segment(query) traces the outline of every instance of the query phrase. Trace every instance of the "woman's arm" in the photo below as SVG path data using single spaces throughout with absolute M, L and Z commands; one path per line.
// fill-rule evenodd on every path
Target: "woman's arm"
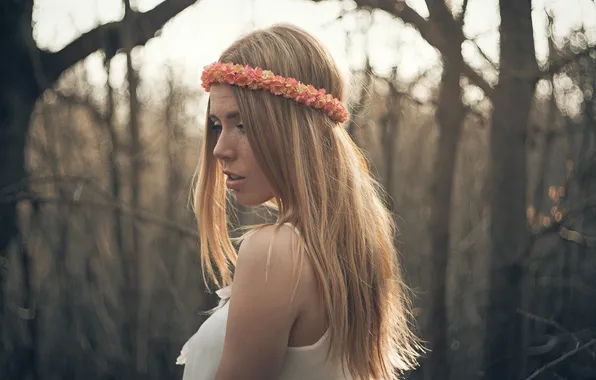
M 298 296 L 292 300 L 297 274 L 301 272 L 293 267 L 295 262 L 291 250 L 298 238 L 290 227 L 282 226 L 275 236 L 273 225 L 257 231 L 244 240 L 239 250 L 232 288 L 223 354 L 215 380 L 276 380 L 279 376 L 291 329 L 300 311 Z

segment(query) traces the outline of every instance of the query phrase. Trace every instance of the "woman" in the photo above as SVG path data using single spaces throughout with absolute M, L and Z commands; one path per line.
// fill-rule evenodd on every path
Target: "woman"
M 195 209 L 200 230 L 203 273 L 223 289 L 218 292 L 223 301 L 185 346 L 180 362 L 185 363 L 184 380 L 284 380 L 395 379 L 398 373 L 413 368 L 418 353 L 416 340 L 409 328 L 409 306 L 393 242 L 394 228 L 392 217 L 381 200 L 380 189 L 369 174 L 363 157 L 342 126 L 349 116 L 342 103 L 344 83 L 334 61 L 319 41 L 302 29 L 289 25 L 278 25 L 245 35 L 229 47 L 217 62 L 206 67 L 202 76 L 203 86 L 210 94 L 203 150 L 195 196 Z M 227 231 L 226 208 L 226 187 L 230 189 L 238 203 L 246 206 L 273 205 L 277 210 L 276 224 L 256 226 L 243 237 L 237 255 Z

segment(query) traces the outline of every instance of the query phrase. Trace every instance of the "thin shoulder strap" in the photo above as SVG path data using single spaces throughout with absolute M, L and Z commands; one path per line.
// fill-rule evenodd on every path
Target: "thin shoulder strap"
M 300 237 L 300 233 L 298 229 L 292 224 L 288 222 L 284 223 L 284 225 L 286 225 L 292 228 L 293 228 L 297 235 L 298 234 Z

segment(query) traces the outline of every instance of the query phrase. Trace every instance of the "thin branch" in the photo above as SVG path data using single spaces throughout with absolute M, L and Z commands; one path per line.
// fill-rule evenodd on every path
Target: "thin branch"
M 467 41 L 469 41 L 474 45 L 481 56 L 496 70 L 500 69 L 499 68 L 499 66 L 489 57 L 487 55 L 481 47 L 480 47 L 475 39 L 473 40 L 471 39 Z
M 446 4 L 445 0 L 425 0 L 430 15 L 430 19 L 436 22 L 442 23 L 446 25 L 454 26 L 455 24 L 451 21 L 455 20 L 452 13 Z
M 540 75 L 537 79 L 543 79 L 559 72 L 566 66 L 584 57 L 587 57 L 596 52 L 596 46 L 591 46 L 575 54 L 566 57 L 554 62 L 550 63 L 548 69 L 542 71 Z
M 580 214 L 589 209 L 596 207 L 596 197 L 591 197 L 580 203 L 580 204 L 564 213 L 560 221 L 554 223 L 547 227 L 542 228 L 531 235 L 531 242 L 528 248 L 531 248 L 536 241 L 541 237 L 553 233 L 557 233 L 562 239 L 573 242 L 585 247 L 591 248 L 596 247 L 596 236 L 591 236 L 583 234 L 582 233 L 572 229 L 566 225 L 567 221 L 574 215 Z M 567 189 L 569 186 L 562 186 Z
M 94 178 L 74 175 L 60 175 L 62 176 L 46 175 L 48 176 L 31 177 L 27 177 L 22 180 L 0 189 L 0 197 L 5 197 L 19 193 L 24 188 L 29 188 L 30 186 L 39 185 L 63 183 L 70 183 L 79 185 L 83 185 L 87 188 L 93 189 L 96 194 L 104 198 L 108 199 L 111 195 L 93 183 Z
M 198 232 L 191 228 L 186 227 L 158 216 L 150 212 L 141 210 L 135 210 L 131 207 L 123 203 L 112 200 L 110 194 L 94 184 L 92 178 L 77 176 L 44 176 L 40 177 L 33 177 L 27 178 L 8 187 L 0 189 L 0 204 L 16 202 L 24 200 L 28 200 L 34 203 L 65 203 L 77 206 L 87 206 L 97 208 L 111 208 L 121 210 L 122 213 L 130 215 L 140 220 L 156 224 L 172 230 L 178 231 L 191 237 L 198 237 Z M 80 200 L 80 194 L 74 194 L 74 196 L 68 199 L 57 197 L 45 197 L 35 194 L 21 192 L 24 185 L 37 185 L 49 183 L 59 183 L 61 182 L 82 185 L 91 190 L 98 196 L 102 197 L 106 201 L 100 201 Z
M 66 69 L 98 50 L 104 49 L 108 58 L 113 57 L 117 51 L 123 48 L 123 42 L 119 35 L 122 25 L 126 21 L 122 20 L 105 24 L 83 34 L 61 50 L 54 53 L 43 50 L 38 50 L 41 60 L 45 75 L 45 79 L 42 84 L 46 88 L 50 87 Z M 172 18 L 196 2 L 198 0 L 166 0 L 151 10 L 144 13 L 134 12 L 135 30 L 139 31 L 135 35 L 134 46 L 143 45 L 150 39 Z
M 559 234 L 561 238 L 565 239 L 565 240 L 574 242 L 582 246 L 590 248 L 596 247 L 596 237 L 586 235 L 574 230 L 562 226 L 559 230 Z
M 458 20 L 461 26 L 462 24 L 462 27 L 465 21 L 465 17 L 467 12 L 469 1 L 467 0 L 463 0 L 462 9 L 461 13 Z
M 393 82 L 391 78 L 387 78 L 376 76 L 376 78 L 385 82 L 389 87 L 393 89 L 394 93 L 399 96 L 410 100 L 420 106 L 425 105 L 431 104 L 432 105 L 436 105 L 436 102 L 429 100 L 427 103 L 421 100 L 412 95 L 410 91 L 412 86 L 407 89 L 409 90 L 403 91 L 398 89 Z
M 342 8 L 339 13 L 338 16 L 326 22 L 321 25 L 322 29 L 326 29 L 334 24 L 339 21 L 342 21 L 346 16 L 355 14 L 359 10 L 357 9 L 353 9 L 348 10 L 344 8 Z
M 518 309 L 518 313 L 526 317 L 526 318 L 552 326 L 573 338 L 577 344 L 581 344 L 580 338 L 573 332 L 567 329 L 552 319 L 548 319 L 524 310 Z M 593 351 L 588 348 L 587 350 L 592 358 L 596 359 L 596 355 Z
M 61 91 L 54 91 L 54 93 L 58 98 L 66 103 L 73 105 L 82 107 L 89 112 L 94 120 L 99 123 L 103 124 L 107 124 L 108 121 L 106 116 L 102 112 L 98 106 L 94 105 L 90 99 L 76 96 L 76 95 L 67 94 Z
M 410 83 L 406 91 L 411 92 L 415 86 L 416 86 L 431 73 L 431 71 L 436 69 L 436 66 L 432 66 L 430 67 L 429 67 L 424 71 L 418 74 Z M 396 69 L 398 67 L 392 67 L 392 70 Z
M 429 100 L 425 102 L 417 98 L 411 94 L 411 90 L 419 79 L 426 75 L 427 71 L 420 76 L 412 83 L 410 85 L 406 91 L 399 90 L 395 87 L 395 94 L 412 101 L 418 105 L 422 106 L 427 105 L 437 106 L 438 103 L 434 100 Z M 486 120 L 485 116 L 478 111 L 474 109 L 469 105 L 465 105 L 465 110 L 474 116 L 482 120 Z M 390 79 L 381 77 L 376 78 L 384 81 L 390 86 L 394 86 Z
M 537 377 L 542 373 L 548 369 L 553 367 L 567 359 L 572 356 L 596 344 L 596 337 L 588 342 L 564 354 L 558 358 L 548 363 L 542 367 L 533 372 L 530 376 L 523 380 L 531 380 Z
M 6 197 L 0 198 L 0 203 L 13 203 L 23 201 L 27 201 L 38 204 L 67 204 L 72 206 L 87 207 L 102 209 L 111 208 L 118 209 L 124 214 L 126 214 L 136 219 L 158 225 L 164 228 L 178 232 L 192 238 L 198 238 L 199 234 L 196 230 L 165 219 L 159 216 L 147 211 L 135 209 L 123 203 L 115 202 L 99 202 L 91 200 L 81 200 L 74 197 L 69 199 L 58 197 L 45 197 L 34 194 L 21 193 L 11 197 Z

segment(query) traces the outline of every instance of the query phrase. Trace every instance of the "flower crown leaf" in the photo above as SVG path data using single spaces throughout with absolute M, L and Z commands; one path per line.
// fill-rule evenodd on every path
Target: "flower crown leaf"
M 254 90 L 266 90 L 275 95 L 283 97 L 322 111 L 332 120 L 341 123 L 348 120 L 349 114 L 340 100 L 327 93 L 325 89 L 317 89 L 311 85 L 306 85 L 296 79 L 283 77 L 268 70 L 264 70 L 260 67 L 254 68 L 248 65 L 244 66 L 239 64 L 215 62 L 204 67 L 201 79 L 203 88 L 209 93 L 212 83 L 224 83 Z

